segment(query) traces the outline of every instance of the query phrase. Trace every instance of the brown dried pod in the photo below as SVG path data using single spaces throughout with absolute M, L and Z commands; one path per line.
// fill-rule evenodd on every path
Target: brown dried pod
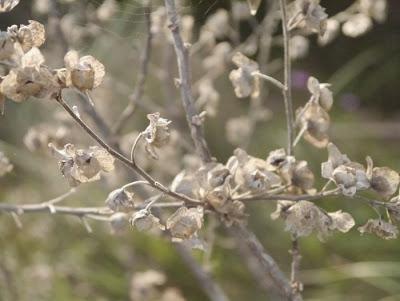
M 358 228 L 358 231 L 362 234 L 367 233 L 374 234 L 379 237 L 386 240 L 392 239 L 396 239 L 398 235 L 399 231 L 397 227 L 395 225 L 391 224 L 379 219 L 369 219 L 366 224 Z

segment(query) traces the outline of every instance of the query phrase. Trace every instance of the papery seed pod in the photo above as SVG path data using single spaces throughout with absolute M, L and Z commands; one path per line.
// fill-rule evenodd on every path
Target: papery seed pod
M 390 239 L 396 239 L 398 235 L 399 231 L 397 227 L 394 225 L 386 222 L 382 220 L 374 219 L 369 219 L 366 224 L 358 228 L 358 231 L 362 234 L 367 233 L 374 234 L 379 237 L 383 239 L 389 240 Z
M 230 79 L 234 88 L 235 93 L 238 98 L 243 98 L 251 96 L 256 98 L 259 94 L 260 90 L 260 84 L 258 76 L 254 76 L 251 74 L 259 69 L 258 64 L 254 61 L 246 57 L 242 53 L 238 52 L 233 56 L 232 60 L 234 64 L 239 68 L 231 71 L 229 75 L 229 79 Z
M 45 41 L 45 29 L 43 25 L 37 21 L 29 20 L 29 25 L 21 25 L 16 33 L 16 38 L 18 42 L 21 46 L 24 52 L 28 51 L 34 47 L 40 47 Z M 8 29 L 8 33 L 13 34 L 16 30 L 12 27 Z
M 154 216 L 149 210 L 145 209 L 133 213 L 129 223 L 139 231 L 150 231 L 156 229 L 161 230 L 165 230 L 165 227 L 160 223 L 160 219 Z
M 395 171 L 387 167 L 375 167 L 372 171 L 371 179 L 370 180 L 371 184 L 371 188 L 381 195 L 384 198 L 388 198 L 394 194 L 397 190 L 400 182 L 400 178 L 399 174 Z
M 115 212 L 129 212 L 133 210 L 135 205 L 134 203 L 133 196 L 134 194 L 122 188 L 119 188 L 109 193 L 108 197 L 105 201 L 106 206 Z
M 311 102 L 307 104 L 305 108 L 299 108 L 296 112 L 296 118 L 298 125 L 301 129 L 305 129 L 304 135 L 304 139 L 316 147 L 321 148 L 326 147 L 329 142 L 329 138 L 328 134 L 330 123 L 330 118 L 327 112 L 315 101 L 311 101 Z
M 354 227 L 355 223 L 354 219 L 353 218 L 350 214 L 346 212 L 342 212 L 342 210 L 340 210 L 335 212 L 329 213 L 328 214 L 332 220 L 333 223 L 331 227 L 331 230 L 337 230 L 343 233 L 347 233 L 350 229 Z
M 60 158 L 59 167 L 62 174 L 68 180 L 69 184 L 73 187 L 77 186 L 81 183 L 91 182 L 100 179 L 100 172 L 111 172 L 114 168 L 114 158 L 105 150 L 96 146 L 91 147 L 87 150 L 81 149 L 76 150 L 73 144 L 66 144 L 62 150 L 58 150 L 55 146 L 50 143 L 49 147 L 52 149 L 53 153 Z
M 50 98 L 61 89 L 60 88 L 57 79 L 50 69 L 43 65 L 44 59 L 40 52 L 37 48 L 33 48 L 21 57 L 21 63 L 18 67 L 11 69 L 7 76 L 4 77 L 0 85 L 0 89 L 1 93 L 16 102 L 21 102 L 26 100 L 30 97 L 43 98 Z
M 166 223 L 167 228 L 170 232 L 173 238 L 182 239 L 182 240 L 189 239 L 194 235 L 195 235 L 197 231 L 201 229 L 203 225 L 203 207 L 191 208 L 189 209 L 185 207 L 180 207 L 174 214 L 169 217 Z
M 91 90 L 99 86 L 103 80 L 105 74 L 105 70 L 104 65 L 97 60 L 91 56 L 86 56 L 79 58 L 78 52 L 71 50 L 65 55 L 64 59 L 66 70 L 66 87 L 74 87 L 82 91 Z
M 172 122 L 159 116 L 161 115 L 157 112 L 158 113 L 148 114 L 147 117 L 149 119 L 150 123 L 143 133 L 146 141 L 146 149 L 151 156 L 156 159 L 158 158 L 156 151 L 155 153 L 155 148 L 160 148 L 164 146 L 169 142 L 170 138 L 170 133 L 169 124 Z

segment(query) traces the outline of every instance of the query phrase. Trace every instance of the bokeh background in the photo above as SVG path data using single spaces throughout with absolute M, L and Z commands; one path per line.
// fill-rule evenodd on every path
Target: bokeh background
M 120 235 L 111 234 L 109 224 L 92 221 L 93 233 L 88 234 L 78 218 L 43 214 L 21 216 L 24 228 L 18 229 L 10 215 L 0 214 L 0 300 L 59 300 L 129 300 L 130 281 L 134 273 L 151 269 L 163 272 L 168 277 L 165 285 L 178 288 L 187 301 L 208 300 L 171 244 L 162 239 L 132 230 Z M 390 0 L 387 22 L 375 25 L 367 34 L 355 39 L 341 35 L 327 46 L 321 47 L 312 36 L 307 56 L 293 62 L 293 89 L 295 108 L 307 102 L 306 80 L 310 74 L 331 85 L 335 95 L 331 135 L 333 141 L 354 160 L 364 162 L 365 155 L 370 155 L 377 166 L 388 166 L 400 171 L 400 105 L 399 101 L 400 55 L 400 1 Z M 355 227 L 349 234 L 334 234 L 323 244 L 314 235 L 300 241 L 303 258 L 301 264 L 306 300 L 400 300 L 400 244 L 398 240 L 383 241 L 373 236 L 360 236 Z M 140 0 L 119 1 L 116 13 L 102 23 L 90 17 L 103 1 L 63 1 L 60 6 L 60 15 L 71 14 L 77 17 L 64 26 L 71 31 L 72 46 L 82 53 L 95 55 L 107 68 L 107 81 L 93 95 L 98 111 L 110 125 L 126 104 L 136 79 L 139 58 L 146 36 L 144 11 Z M 11 203 L 33 203 L 50 199 L 68 190 L 68 184 L 59 174 L 56 160 L 47 153 L 29 152 L 22 139 L 31 126 L 45 122 L 55 125 L 60 123 L 57 106 L 53 102 L 33 100 L 20 104 L 7 102 L 5 115 L 0 118 L 0 150 L 7 154 L 14 166 L 13 172 L 0 179 L 0 201 Z M 232 300 L 274 300 L 274 296 L 267 297 L 254 281 L 222 228 L 217 226 L 214 251 L 208 266 Z M 224 163 L 236 147 L 226 139 L 226 124 L 231 118 L 248 115 L 249 101 L 235 98 L 228 76 L 230 67 L 213 83 L 221 96 L 217 115 L 206 122 L 206 135 L 214 156 Z M 152 56 L 152 64 L 145 91 L 148 102 L 139 106 L 125 130 L 126 134 L 144 129 L 147 113 L 160 107 L 168 107 L 167 115 L 178 128 L 186 128 L 180 113 L 179 94 L 173 89 L 172 99 L 167 99 L 160 84 L 167 48 L 155 43 Z M 272 150 L 285 145 L 285 125 L 281 95 L 272 89 L 263 102 L 269 117 L 258 123 L 246 148 L 250 154 L 264 158 Z M 276 205 L 256 203 L 248 206 L 249 224 L 284 270 L 288 272 L 290 238 L 282 222 L 269 219 Z M 77 194 L 68 199 L 68 205 L 102 206 L 109 191 L 124 183 L 124 174 L 107 176 L 99 182 L 82 185 Z M 26 24 L 31 18 L 47 24 L 48 16 L 38 3 L 47 1 L 22 1 L 13 11 L 0 15 L 1 30 L 13 24 Z M 195 33 L 218 8 L 231 9 L 232 0 L 190 0 L 179 5 L 180 12 L 195 16 Z M 372 209 L 359 202 L 342 198 L 320 202 L 328 210 L 342 210 L 352 212 L 359 226 L 375 214 Z M 326 151 L 314 148 L 304 141 L 297 146 L 296 157 L 309 161 L 314 173 L 318 175 L 320 163 L 326 159 Z M 63 54 L 63 45 L 53 34 L 43 47 L 49 66 L 61 67 Z M 180 170 L 182 162 L 178 160 L 174 166 L 164 159 L 146 166 L 151 170 L 167 169 L 162 179 L 170 182 L 174 170 Z M 328 14 L 333 15 L 354 2 L 345 0 L 321 0 Z M 261 20 L 266 12 L 263 6 L 255 18 L 240 23 L 240 38 L 244 41 L 251 31 L 252 24 Z M 202 76 L 201 62 L 205 55 L 201 53 L 193 59 L 194 80 Z M 282 58 L 282 48 L 278 44 L 272 48 L 271 60 Z M 90 145 L 85 135 L 75 134 L 80 145 Z M 76 134 L 80 132 L 72 123 L 61 121 Z M 204 260 L 204 254 L 194 251 L 200 262 Z M 274 75 L 282 77 L 279 63 Z M 161 4 L 154 0 L 153 11 Z

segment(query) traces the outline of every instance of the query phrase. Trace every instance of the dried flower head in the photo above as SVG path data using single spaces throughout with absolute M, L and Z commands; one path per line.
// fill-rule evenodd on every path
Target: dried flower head
M 105 201 L 106 206 L 115 212 L 129 212 L 133 210 L 134 210 L 134 203 L 133 196 L 134 194 L 130 192 L 123 188 L 119 188 L 109 193 L 108 197 Z
M 362 234 L 367 233 L 374 234 L 379 237 L 383 239 L 389 240 L 390 239 L 396 239 L 399 232 L 398 228 L 395 225 L 391 224 L 379 219 L 369 219 L 366 224 L 358 228 L 358 231 Z
M 241 53 L 237 52 L 232 58 L 233 63 L 239 68 L 234 70 L 229 74 L 229 79 L 230 79 L 234 88 L 235 93 L 238 98 L 243 98 L 251 96 L 256 98 L 259 94 L 260 90 L 260 85 L 258 76 L 254 76 L 251 74 L 259 69 L 258 64 Z
M 13 8 L 19 4 L 20 0 L 3 0 L 1 1 L 0 2 L 0 13 L 4 12 L 8 12 L 12 10 Z
M 139 231 L 150 231 L 155 229 L 160 230 L 165 230 L 165 227 L 160 223 L 160 219 L 153 215 L 149 210 L 145 209 L 133 213 L 133 214 L 130 219 L 130 224 L 134 227 Z
M 108 172 L 112 171 L 114 168 L 114 158 L 105 150 L 97 146 L 93 146 L 86 150 L 82 149 L 76 149 L 74 145 L 70 144 L 65 145 L 63 150 L 58 150 L 55 146 L 50 144 L 54 154 L 60 158 L 59 165 L 60 170 L 63 175 L 68 181 L 71 187 L 75 187 L 82 183 L 91 182 L 100 179 L 100 175 L 101 171 Z
M 65 82 L 64 83 L 66 87 L 74 87 L 82 91 L 91 90 L 99 86 L 102 82 L 105 75 L 105 69 L 103 64 L 90 55 L 79 58 L 79 53 L 71 49 L 64 57 L 65 69 Z M 64 79 L 60 78 L 62 82 Z
M 321 148 L 326 147 L 329 142 L 329 137 L 328 133 L 330 124 L 330 118 L 328 113 L 316 101 L 312 100 L 308 102 L 304 108 L 300 107 L 296 112 L 296 120 L 298 127 L 304 131 L 304 139 L 316 147 Z
M 146 149 L 151 156 L 156 159 L 159 158 L 154 148 L 160 148 L 164 146 L 169 142 L 170 138 L 170 132 L 169 125 L 171 121 L 160 117 L 160 113 L 155 113 L 146 115 L 150 122 L 149 126 L 145 129 L 144 134 L 145 139 L 147 143 L 146 145 Z
M 319 6 L 320 0 L 296 0 L 293 4 L 290 15 L 289 22 L 289 28 L 300 28 L 310 32 L 318 33 L 321 37 L 324 34 L 326 27 L 326 23 L 328 16 L 325 12 L 325 8 Z
M 166 223 L 166 227 L 170 232 L 173 238 L 173 239 L 184 240 L 189 239 L 196 235 L 198 230 L 202 229 L 203 223 L 203 207 L 192 208 L 180 207 L 176 212 L 169 217 Z
M 37 21 L 29 20 L 29 25 L 20 25 L 19 29 L 17 25 L 13 25 L 8 28 L 7 32 L 21 48 L 25 53 L 34 47 L 40 47 L 45 41 L 45 29 L 43 25 Z
M 9 160 L 4 154 L 5 153 L 0 152 L 0 177 L 1 177 L 13 170 L 13 165 L 11 164 Z
M 322 177 L 328 179 L 333 180 L 341 190 L 343 194 L 349 196 L 353 196 L 357 191 L 370 188 L 370 183 L 365 168 L 360 164 L 356 162 L 351 162 L 347 155 L 343 155 L 333 143 L 328 143 L 328 149 L 329 157 L 327 162 L 322 163 Z
M 43 98 L 49 98 L 59 91 L 60 88 L 58 84 L 56 76 L 46 66 L 42 65 L 44 63 L 44 59 L 39 49 L 38 50 L 36 47 L 32 48 L 20 58 L 19 66 L 10 70 L 9 74 L 3 78 L 3 80 L 0 85 L 0 92 L 15 102 L 20 102 L 26 100 L 30 97 Z
M 270 169 L 266 161 L 255 157 L 249 156 L 243 149 L 236 149 L 233 156 L 228 160 L 227 165 L 231 172 L 235 185 L 239 185 L 239 191 L 247 192 L 245 191 L 261 192 L 266 191 L 271 188 L 281 185 L 281 178 Z

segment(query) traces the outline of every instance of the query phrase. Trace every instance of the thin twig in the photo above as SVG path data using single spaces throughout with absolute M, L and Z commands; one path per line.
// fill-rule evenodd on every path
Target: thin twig
M 233 236 L 238 244 L 245 243 L 252 255 L 256 258 L 260 268 L 263 270 L 264 274 L 270 278 L 280 294 L 284 297 L 289 298 L 289 300 L 294 300 L 298 301 L 303 299 L 292 299 L 292 291 L 290 281 L 286 277 L 273 258 L 268 254 L 263 246 L 256 236 L 244 226 L 239 224 L 233 224 L 231 234 Z
M 287 21 L 286 0 L 280 0 L 280 5 L 282 20 L 282 28 L 284 43 L 284 84 L 286 88 L 283 92 L 285 107 L 285 111 L 287 124 L 288 144 L 288 150 L 287 148 L 288 155 L 292 155 L 293 151 L 294 129 L 293 122 L 294 118 L 292 104 L 291 81 L 291 62 L 289 42 L 289 32 L 287 26 Z
M 169 27 L 172 33 L 177 60 L 180 80 L 180 88 L 181 96 L 192 138 L 194 142 L 197 154 L 201 157 L 204 162 L 211 162 L 212 158 L 206 142 L 204 138 L 204 132 L 201 124 L 194 122 L 198 114 L 195 106 L 191 89 L 191 75 L 189 63 L 189 57 L 188 50 L 185 45 L 180 34 L 179 21 L 177 11 L 176 12 L 175 0 L 165 0 L 165 4 L 170 24 Z
M 100 137 L 80 118 L 76 115 L 72 109 L 64 100 L 61 93 L 56 96 L 56 100 L 64 109 L 80 126 L 84 131 L 88 134 L 100 145 L 106 150 L 116 159 L 122 162 L 129 168 L 137 173 L 146 180 L 148 181 L 151 186 L 160 191 L 174 198 L 185 202 L 191 204 L 197 204 L 201 203 L 200 201 L 193 199 L 182 194 L 177 193 L 172 191 L 168 188 L 157 181 L 150 175 L 133 161 L 130 160 L 108 144 Z
M 299 246 L 299 242 L 298 238 L 294 235 L 293 234 L 292 241 L 292 247 L 290 251 L 291 257 L 292 255 L 291 272 L 291 283 L 293 294 L 294 296 L 298 295 L 301 299 L 301 293 L 303 289 L 303 284 L 300 282 L 299 277 L 300 265 L 301 257 Z
M 138 78 L 136 85 L 132 94 L 129 98 L 129 103 L 113 126 L 111 131 L 113 135 L 119 135 L 123 128 L 126 123 L 133 114 L 135 110 L 136 104 L 140 101 L 143 96 L 144 88 L 148 72 L 151 53 L 152 47 L 152 43 L 153 35 L 151 29 L 152 24 L 151 17 L 151 1 L 147 0 L 148 4 L 144 8 L 144 14 L 146 18 L 146 25 L 147 37 L 145 45 L 141 56 L 140 63 Z
M 270 76 L 263 74 L 258 71 L 256 71 L 252 73 L 252 76 L 257 76 L 271 83 L 283 91 L 284 91 L 288 88 L 278 80 Z

